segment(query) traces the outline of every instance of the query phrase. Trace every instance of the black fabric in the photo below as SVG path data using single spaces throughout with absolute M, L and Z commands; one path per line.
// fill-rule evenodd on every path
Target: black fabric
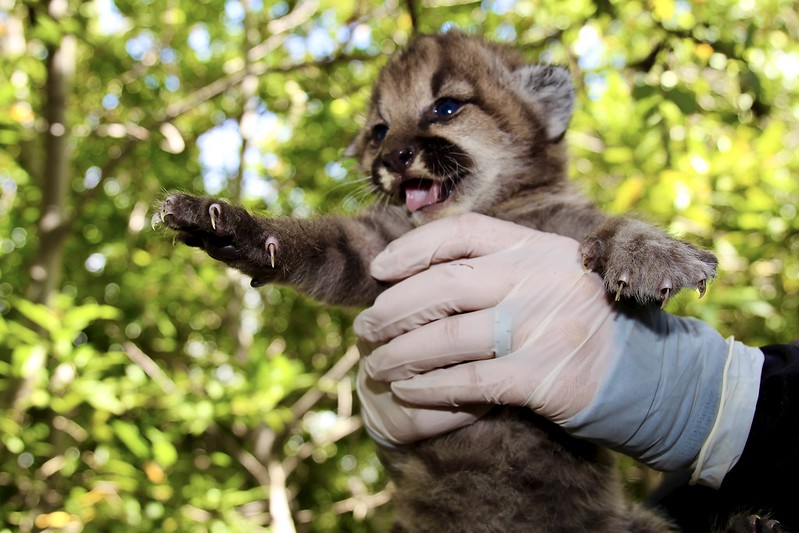
M 661 487 L 654 493 L 651 503 L 665 509 L 685 532 L 707 532 L 726 524 L 729 517 L 740 512 L 770 515 L 792 531 L 799 532 L 799 491 L 795 488 L 799 477 L 799 347 L 791 345 L 773 345 L 762 348 L 765 358 L 756 410 L 746 447 L 738 463 L 727 475 L 719 489 L 688 485 L 686 474 L 669 475 Z

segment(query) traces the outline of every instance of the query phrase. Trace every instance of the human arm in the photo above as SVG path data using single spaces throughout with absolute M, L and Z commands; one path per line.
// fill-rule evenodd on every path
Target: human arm
M 789 531 L 799 530 L 799 509 L 796 505 L 794 487 L 799 476 L 799 345 L 772 345 L 760 348 L 765 356 L 756 408 L 746 444 L 739 460 L 725 477 L 720 487 L 716 488 L 694 485 L 676 475 L 669 476 L 650 498 L 651 504 L 663 508 L 682 529 L 710 531 L 715 524 L 723 523 L 726 517 L 745 509 L 774 517 Z
M 610 301 L 597 275 L 582 270 L 575 241 L 476 215 L 434 221 L 394 243 L 372 264 L 372 275 L 386 281 L 400 281 L 356 319 L 356 333 L 372 342 L 386 342 L 367 358 L 364 369 L 374 380 L 390 382 L 394 395 L 408 404 L 429 407 L 498 404 L 527 406 L 557 423 L 577 437 L 586 438 L 626 453 L 664 471 L 693 468 L 696 481 L 716 486 L 738 458 L 745 443 L 757 396 L 762 353 L 735 341 L 723 339 L 713 328 L 699 321 L 675 317 L 657 309 L 630 306 Z M 419 419 L 415 438 L 429 437 Z

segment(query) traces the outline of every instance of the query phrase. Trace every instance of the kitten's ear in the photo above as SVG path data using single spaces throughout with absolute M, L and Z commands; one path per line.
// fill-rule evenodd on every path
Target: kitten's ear
M 512 72 L 514 87 L 524 100 L 531 103 L 545 121 L 546 132 L 549 140 L 556 141 L 563 137 L 567 128 L 572 115 L 576 96 L 569 71 L 565 67 L 546 65 L 526 65 Z
M 356 157 L 360 158 L 363 154 L 365 150 L 365 146 L 367 142 L 367 134 L 365 129 L 361 129 L 344 152 L 344 157 Z

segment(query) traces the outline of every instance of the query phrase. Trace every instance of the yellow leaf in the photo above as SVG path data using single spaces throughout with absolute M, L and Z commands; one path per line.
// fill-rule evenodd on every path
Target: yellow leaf
M 62 511 L 57 511 L 51 513 L 39 515 L 36 517 L 35 522 L 36 527 L 44 529 L 49 527 L 56 528 L 64 528 L 74 521 L 74 518 L 69 513 Z
M 612 206 L 612 212 L 619 213 L 630 210 L 640 199 L 644 192 L 644 183 L 640 176 L 635 176 L 624 181 L 617 189 Z
M 397 20 L 397 27 L 402 30 L 408 31 L 412 28 L 412 20 L 409 14 L 405 13 L 402 13 Z
M 669 20 L 674 16 L 675 8 L 674 0 L 655 0 L 654 4 L 655 10 L 655 15 L 661 20 Z
M 696 56 L 701 60 L 705 61 L 709 60 L 712 55 L 714 51 L 712 46 L 706 43 L 701 43 L 696 46 L 695 51 Z
M 20 123 L 29 123 L 34 122 L 35 116 L 29 104 L 25 102 L 17 102 L 11 106 L 10 115 L 11 120 Z
M 165 474 L 162 468 L 155 462 L 149 461 L 144 464 L 144 471 L 148 479 L 153 483 L 162 483 L 165 479 Z

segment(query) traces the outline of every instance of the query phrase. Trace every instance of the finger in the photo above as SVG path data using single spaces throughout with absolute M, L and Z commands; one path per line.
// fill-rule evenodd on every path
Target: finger
M 356 390 L 361 402 L 361 414 L 368 432 L 373 439 L 384 446 L 403 444 L 449 432 L 472 423 L 488 411 L 486 406 L 471 406 L 466 409 L 436 408 L 427 408 L 410 405 L 394 396 L 388 384 L 374 381 L 365 374 L 362 364 L 359 368 Z
M 391 389 L 398 398 L 411 404 L 429 407 L 458 407 L 473 404 L 486 404 L 523 405 L 530 393 L 525 391 L 532 388 L 527 377 L 523 375 L 524 371 L 512 355 L 502 358 L 470 362 L 417 375 L 407 380 L 391 382 Z
M 396 281 L 426 269 L 431 265 L 456 259 L 482 256 L 507 248 L 531 236 L 544 234 L 516 224 L 476 214 L 471 213 L 463 215 L 439 219 L 416 229 L 390 243 L 382 253 L 378 255 L 372 263 L 370 272 L 374 278 L 389 281 Z
M 356 317 L 354 328 L 357 335 L 371 342 L 384 342 L 401 334 L 446 316 L 493 307 L 503 299 L 512 288 L 515 280 L 502 263 L 498 265 L 503 271 L 498 273 L 496 264 L 487 264 L 479 259 L 465 260 L 434 266 L 393 286 L 382 293 L 371 307 Z
M 375 380 L 386 382 L 405 380 L 417 374 L 463 362 L 494 358 L 496 352 L 495 339 L 495 309 L 491 308 L 461 315 L 446 317 L 408 332 L 375 349 L 364 361 L 366 371 Z

